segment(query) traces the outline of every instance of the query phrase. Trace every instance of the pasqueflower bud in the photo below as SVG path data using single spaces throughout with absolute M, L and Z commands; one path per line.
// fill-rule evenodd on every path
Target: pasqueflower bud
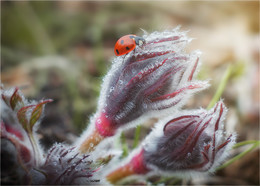
M 60 144 L 56 144 L 45 154 L 39 142 L 39 140 L 36 134 L 36 128 L 40 121 L 43 114 L 45 104 L 50 102 L 53 100 L 43 100 L 39 102 L 26 100 L 21 92 L 18 88 L 12 88 L 7 90 L 1 90 L 1 112 L 0 135 L 3 142 L 1 152 L 3 152 L 3 157 L 5 157 L 5 169 L 3 169 L 3 180 L 11 181 L 11 183 L 20 184 L 70 184 L 91 184 L 90 176 L 93 180 L 93 173 L 97 171 L 97 167 L 91 163 L 93 162 L 88 159 L 89 155 L 80 155 L 78 151 L 75 147 L 71 147 Z M 14 176 L 17 180 L 11 180 Z M 14 165 L 9 165 L 11 161 Z M 17 169 L 21 166 L 21 170 Z
M 0 126 L 0 131 L 1 129 L 0 135 L 1 139 L 6 139 L 11 142 L 14 146 L 17 152 L 16 153 L 12 152 L 12 154 L 17 154 L 17 157 L 18 161 L 26 167 L 29 168 L 32 166 L 34 157 L 33 158 L 32 150 L 25 139 L 24 138 L 23 134 L 17 129 L 11 126 L 7 125 L 6 126 L 2 120 Z M 3 149 L 6 147 L 2 147 Z
M 186 171 L 213 172 L 218 165 L 228 156 L 228 152 L 235 142 L 235 135 L 231 134 L 227 137 L 225 133 L 223 121 L 225 117 L 227 110 L 222 102 L 218 102 L 214 108 L 208 111 L 202 109 L 200 110 L 187 113 L 183 113 L 179 116 L 169 121 L 159 133 L 156 129 L 148 136 L 143 145 L 144 153 L 143 152 L 145 164 L 151 169 L 171 172 Z
M 91 184 L 90 180 L 91 176 L 93 180 L 93 172 L 97 171 L 95 166 L 92 165 L 92 161 L 89 159 L 89 155 L 80 155 L 75 147 L 71 147 L 61 144 L 55 144 L 48 152 L 48 153 L 43 164 L 38 170 L 46 175 L 44 180 L 40 183 L 36 181 L 37 184 L 43 184 L 64 185 L 87 184 Z
M 175 108 L 176 109 L 182 106 L 193 93 L 207 87 L 207 82 L 194 80 L 194 76 L 197 70 L 199 59 L 199 52 L 195 52 L 191 54 L 185 54 L 184 49 L 189 40 L 184 32 L 180 32 L 176 30 L 161 32 L 155 32 L 149 35 L 144 35 L 145 43 L 141 48 L 137 46 L 135 50 L 123 56 L 120 56 L 114 59 L 112 67 L 105 78 L 103 83 L 97 111 L 92 121 L 92 125 L 95 125 L 95 131 L 101 138 L 113 136 L 117 130 L 126 127 L 132 127 L 150 117 L 159 117 Z M 85 141 L 81 147 L 82 152 L 86 150 L 88 142 Z M 92 144 L 97 142 L 91 140 Z M 95 138 L 93 135 L 90 137 Z
M 136 160 L 143 160 L 138 162 L 139 168 L 134 168 L 143 171 L 135 172 L 131 174 L 144 174 L 150 171 L 156 171 L 162 173 L 199 173 L 212 172 L 228 157 L 229 151 L 235 142 L 235 134 L 231 134 L 226 136 L 223 123 L 227 110 L 222 102 L 218 102 L 214 108 L 209 111 L 203 109 L 199 110 L 184 112 L 175 114 L 175 117 L 166 123 L 162 122 L 158 123 L 152 132 L 145 140 L 139 153 L 135 155 L 131 162 Z M 116 170 L 106 177 L 113 182 L 118 181 L 114 177 Z

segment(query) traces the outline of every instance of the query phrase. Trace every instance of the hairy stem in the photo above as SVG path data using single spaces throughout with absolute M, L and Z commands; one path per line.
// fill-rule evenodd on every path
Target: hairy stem
M 136 174 L 134 171 L 132 164 L 129 163 L 117 169 L 106 176 L 107 180 L 111 183 L 115 183 L 123 178 L 131 175 Z
M 81 154 L 82 153 L 92 152 L 95 148 L 105 137 L 99 134 L 100 133 L 96 130 L 94 130 L 83 142 L 80 146 L 79 150 Z

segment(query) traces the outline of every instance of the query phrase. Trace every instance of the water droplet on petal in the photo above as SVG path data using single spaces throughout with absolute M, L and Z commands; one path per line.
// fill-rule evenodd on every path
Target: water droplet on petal
M 114 87 L 110 87 L 110 91 L 111 93 L 114 89 Z

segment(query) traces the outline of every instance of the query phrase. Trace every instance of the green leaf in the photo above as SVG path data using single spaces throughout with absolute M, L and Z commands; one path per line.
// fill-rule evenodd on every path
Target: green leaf
M 28 132 L 29 132 L 28 129 L 28 121 L 26 116 L 28 109 L 29 109 L 35 106 L 36 105 L 30 105 L 28 106 L 22 107 L 17 113 L 17 117 L 20 123 L 24 129 Z
M 138 146 L 140 138 L 141 130 L 141 125 L 138 125 L 135 130 L 135 134 L 134 139 L 133 148 L 136 148 Z
M 220 83 L 214 96 L 209 104 L 207 108 L 208 110 L 211 109 L 220 98 L 223 92 L 230 77 L 232 72 L 233 66 L 231 65 L 229 65 L 225 72 L 225 73 Z
M 41 115 L 43 110 L 43 106 L 47 103 L 52 102 L 53 101 L 51 99 L 43 101 L 36 105 L 36 106 L 32 112 L 30 119 L 29 125 L 30 127 L 31 130 L 35 124 L 39 119 Z
M 23 107 L 17 112 L 17 116 L 20 123 L 26 131 L 30 133 L 31 132 L 34 125 L 39 119 L 42 113 L 44 104 L 48 103 L 52 101 L 50 98 L 49 100 L 47 100 L 43 101 L 36 105 L 30 105 Z M 30 113 L 32 114 L 28 113 L 27 113 L 29 109 L 33 109 L 34 110 Z M 27 114 L 30 114 L 30 121 L 28 121 L 27 116 Z
M 237 160 L 238 160 L 243 157 L 250 152 L 256 148 L 260 146 L 260 141 L 256 141 L 250 140 L 251 141 L 246 141 L 238 143 L 233 146 L 233 148 L 237 148 L 245 145 L 251 144 L 252 146 L 248 149 L 242 152 L 231 159 L 222 165 L 217 168 L 216 170 L 219 170 L 224 168 L 228 166 Z
M 10 105 L 13 111 L 19 102 L 23 104 L 23 102 L 22 98 L 19 93 L 18 90 L 20 90 L 16 87 L 14 92 L 10 99 Z
M 121 141 L 122 148 L 123 152 L 122 156 L 123 158 L 127 156 L 128 156 L 129 152 L 128 151 L 128 146 L 126 142 L 126 138 L 123 132 L 122 132 L 120 137 Z

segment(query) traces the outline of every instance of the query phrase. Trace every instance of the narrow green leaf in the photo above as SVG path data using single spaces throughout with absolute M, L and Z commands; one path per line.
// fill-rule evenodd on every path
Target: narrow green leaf
M 134 139 L 133 148 L 136 148 L 138 146 L 140 138 L 141 130 L 141 125 L 139 125 L 136 127 Z
M 125 136 L 123 132 L 122 132 L 120 137 L 121 141 L 122 148 L 123 152 L 122 157 L 126 157 L 128 154 L 128 145 L 127 145 Z
M 39 119 L 41 115 L 43 110 L 43 106 L 47 103 L 52 102 L 53 101 L 51 99 L 43 101 L 36 105 L 36 106 L 32 112 L 30 119 L 29 125 L 30 127 L 31 130 L 35 124 Z
M 260 144 L 260 141 L 256 140 L 246 140 L 248 141 L 243 141 L 235 144 L 233 147 L 233 149 L 243 146 L 250 144 L 258 144 L 256 143 Z
M 10 99 L 10 105 L 13 111 L 19 102 L 22 103 L 23 102 L 22 98 L 19 93 L 18 90 L 20 90 L 16 87 L 14 92 Z
M 207 108 L 208 110 L 212 108 L 220 98 L 223 92 L 230 77 L 232 72 L 232 68 L 234 68 L 230 65 L 229 65 L 226 70 L 224 75 L 220 83 L 214 96 L 209 104 Z
M 219 170 L 224 168 L 228 166 L 237 160 L 238 160 L 243 157 L 250 152 L 260 145 L 260 141 L 256 141 L 250 148 L 245 151 L 242 152 L 231 159 L 222 165 L 217 168 L 216 170 Z M 251 144 L 249 143 L 244 143 L 244 145 Z M 236 149 L 236 145 L 234 145 L 235 147 Z M 242 146 L 241 143 L 240 146 Z M 251 140 L 250 142 L 252 142 Z

